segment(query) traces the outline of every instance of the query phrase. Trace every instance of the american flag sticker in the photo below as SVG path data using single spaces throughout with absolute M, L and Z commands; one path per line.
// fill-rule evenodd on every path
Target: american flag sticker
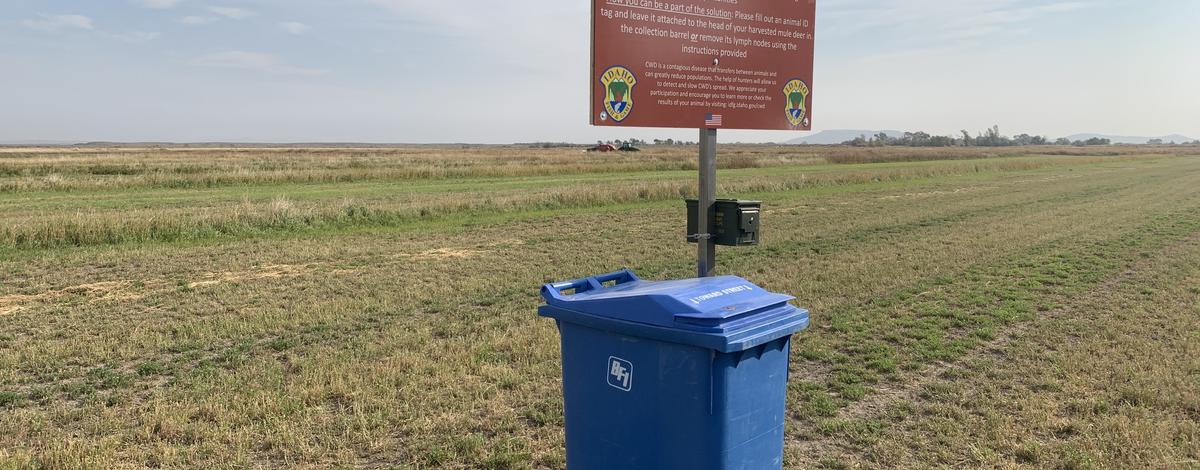
M 705 122 L 705 127 L 722 127 L 722 115 L 718 114 L 710 114 L 712 113 L 706 115 Z

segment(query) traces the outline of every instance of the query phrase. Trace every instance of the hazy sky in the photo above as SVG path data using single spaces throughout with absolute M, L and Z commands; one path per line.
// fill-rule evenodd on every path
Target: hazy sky
M 463 142 L 588 141 L 630 136 L 695 139 L 695 130 L 591 128 L 588 124 L 589 0 L 266 0 L 244 1 L 166 0 L 4 0 L 0 23 L 0 141 L 71 140 Z M 816 69 L 813 87 L 815 130 L 847 128 L 917 130 L 948 134 L 964 128 L 976 131 L 997 123 L 1005 134 L 1028 132 L 1054 137 L 1081 132 L 1144 135 L 1180 133 L 1200 138 L 1200 70 L 1200 0 L 818 0 Z M 784 132 L 722 131 L 721 141 L 779 141 L 804 135 Z

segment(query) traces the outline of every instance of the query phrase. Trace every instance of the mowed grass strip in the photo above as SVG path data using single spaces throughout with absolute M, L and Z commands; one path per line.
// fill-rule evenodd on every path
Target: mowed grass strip
M 580 147 L 548 149 L 522 146 L 415 146 L 394 148 L 124 148 L 36 149 L 0 148 L 0 194 L 39 191 L 67 193 L 111 189 L 123 191 L 151 188 L 184 189 L 236 186 L 393 181 L 451 180 L 469 178 L 515 179 L 533 176 L 687 170 L 696 170 L 695 146 L 653 146 L 636 153 L 584 153 Z M 1171 155 L 1198 155 L 1200 147 L 1112 147 L 1099 149 L 1054 146 L 998 148 L 895 148 L 799 147 L 723 145 L 719 165 L 724 169 L 768 167 L 822 163 L 849 164 L 998 158 L 1033 155 L 1080 156 L 1114 156 L 1136 154 Z
M 74 463 L 85 466 L 242 464 L 269 462 L 282 466 L 395 465 L 402 467 L 561 467 L 561 404 L 558 387 L 557 334 L 550 323 L 532 315 L 539 283 L 632 265 L 649 278 L 688 276 L 692 252 L 681 241 L 679 208 L 642 205 L 542 219 L 517 218 L 469 227 L 447 226 L 431 232 L 330 233 L 295 239 L 241 240 L 222 244 L 62 250 L 4 268 L 23 284 L 19 295 L 55 294 L 27 302 L 4 318 L 3 385 L 13 396 L 0 428 L 15 430 L 0 445 L 12 462 Z M 802 305 L 818 305 L 815 328 L 798 339 L 796 366 L 801 375 L 823 370 L 793 388 L 791 436 L 840 439 L 847 434 L 798 398 L 814 385 L 838 411 L 857 401 L 839 380 L 839 355 L 865 363 L 874 349 L 856 349 L 863 338 L 833 328 L 834 321 L 865 322 L 867 331 L 899 330 L 941 335 L 947 342 L 975 330 L 948 323 L 908 324 L 910 299 L 934 286 L 940 301 L 997 281 L 1002 291 L 1025 277 L 1069 281 L 1063 289 L 1035 290 L 1032 304 L 1053 307 L 1071 290 L 1098 284 L 1132 257 L 1187 234 L 1197 203 L 1194 160 L 1168 159 L 1133 165 L 1090 165 L 844 187 L 835 193 L 820 188 L 765 194 L 779 208 L 768 224 L 768 243 L 759 249 L 722 251 L 723 267 L 778 290 L 802 293 Z M 963 357 L 977 344 L 926 357 L 918 344 L 895 344 L 897 376 L 861 381 L 861 400 L 936 363 Z M 1058 272 L 1022 267 L 1021 260 L 1039 265 L 1052 255 L 1077 256 Z M 985 322 L 993 305 L 984 302 L 956 313 L 971 322 Z M 995 331 L 1033 319 L 1028 316 L 997 324 Z M 1120 238 L 1137 240 L 1132 245 L 1104 245 Z M 808 357 L 810 349 L 835 353 L 821 358 Z M 91 289 L 78 287 L 96 281 L 115 283 Z
M 542 176 L 440 180 L 408 180 L 272 184 L 195 189 L 165 189 L 129 192 L 121 189 L 78 190 L 63 192 L 29 190 L 0 197 L 0 255 L 22 249 L 109 244 L 183 241 L 215 238 L 234 239 L 241 237 L 359 227 L 390 227 L 423 223 L 451 217 L 473 217 L 483 214 L 526 212 L 531 209 L 551 209 L 601 207 L 614 204 L 674 200 L 694 194 L 694 175 L 688 172 L 660 172 L 641 170 L 632 172 L 571 174 L 552 177 Z M 809 165 L 787 166 L 747 164 L 748 168 L 723 171 L 719 189 L 725 193 L 773 192 L 817 187 L 914 180 L 978 173 L 1025 171 L 1030 169 L 1161 158 L 1129 155 L 1118 157 L 1018 157 L 970 161 L 909 162 L 868 165 Z M 771 156 L 744 157 L 754 162 L 773 160 Z

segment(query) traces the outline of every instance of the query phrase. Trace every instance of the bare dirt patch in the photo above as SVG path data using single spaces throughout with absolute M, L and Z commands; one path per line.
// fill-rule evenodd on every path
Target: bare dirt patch
M 105 281 L 83 284 L 32 294 L 13 294 L 0 297 L 0 316 L 11 314 L 23 309 L 34 303 L 52 300 L 68 295 L 83 296 L 94 302 L 103 301 L 129 301 L 141 299 L 153 291 L 166 289 L 174 284 L 162 279 L 152 279 L 139 282 L 131 280 Z M 310 271 L 310 266 L 288 265 L 267 265 L 255 269 L 240 271 L 229 271 L 204 274 L 201 279 L 187 284 L 189 288 L 211 287 L 227 282 L 294 277 L 302 275 Z
M 77 295 L 87 297 L 92 301 L 125 301 L 141 299 L 153 291 L 167 289 L 176 284 L 164 279 L 147 279 L 139 282 L 132 280 L 105 281 L 76 285 L 34 294 L 13 294 L 0 296 L 0 316 L 10 315 L 27 307 L 33 303 L 47 301 L 67 295 Z M 222 283 L 296 277 L 310 273 L 322 264 L 313 263 L 304 265 L 274 264 L 238 271 L 211 272 L 202 275 L 197 279 L 185 284 L 191 289 L 217 286 Z M 505 239 L 477 247 L 447 248 L 437 248 L 414 253 L 404 253 L 397 255 L 404 259 L 433 261 L 477 258 L 498 249 L 523 245 L 525 241 L 518 239 Z M 330 272 L 343 275 L 358 271 L 339 269 Z
M 0 316 L 14 313 L 24 308 L 31 303 L 49 300 L 68 295 L 79 295 L 89 297 L 92 301 L 111 300 L 124 300 L 142 297 L 128 290 L 134 286 L 133 281 L 104 281 L 67 287 L 59 290 L 48 291 L 37 294 L 14 294 L 0 297 Z
M 311 272 L 311 266 L 291 265 L 267 265 L 256 269 L 241 271 L 230 271 L 205 274 L 200 280 L 189 283 L 188 288 L 209 287 L 228 282 L 233 282 L 264 279 L 274 279 L 299 276 Z
M 23 304 L 33 300 L 37 296 L 13 294 L 15 295 L 0 296 L 0 316 L 11 314 L 23 308 Z
M 481 257 L 501 248 L 524 245 L 525 241 L 518 239 L 506 239 L 473 247 L 460 247 L 456 248 L 448 247 L 427 250 L 415 253 L 402 253 L 398 255 L 399 257 L 413 260 L 435 260 L 467 259 Z
M 942 195 L 950 195 L 994 189 L 999 189 L 995 186 L 971 186 L 957 188 L 950 190 L 940 190 L 921 192 L 912 192 L 908 193 L 884 196 L 880 197 L 881 200 L 891 200 L 907 198 L 917 198 Z
M 460 249 L 443 248 L 439 249 L 429 250 L 413 254 L 406 254 L 400 256 L 416 260 L 433 260 L 456 259 L 461 259 L 472 258 L 483 255 L 487 251 L 471 249 Z

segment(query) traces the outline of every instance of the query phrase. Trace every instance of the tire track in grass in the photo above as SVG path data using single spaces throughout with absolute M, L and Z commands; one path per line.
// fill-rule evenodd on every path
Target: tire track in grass
M 978 359 L 990 356 L 997 356 L 1016 339 L 1023 337 L 1037 324 L 1033 320 L 1010 324 L 992 339 L 980 344 L 968 353 L 951 361 L 938 361 L 927 367 L 894 382 L 886 382 L 862 399 L 839 410 L 833 419 L 846 420 L 860 420 L 882 415 L 889 409 L 906 400 L 916 400 L 919 392 L 933 383 L 946 379 L 946 373 Z M 1088 290 L 1081 296 L 1089 298 L 1106 295 L 1110 289 L 1131 279 L 1151 272 L 1165 259 L 1171 258 L 1181 253 L 1195 248 L 1200 241 L 1200 232 L 1195 232 L 1162 248 L 1153 257 L 1142 257 L 1122 271 Z M 1058 307 L 1039 314 L 1038 320 L 1060 318 L 1076 312 L 1079 297 L 1058 294 L 1056 301 Z M 804 442 L 801 454 L 828 455 L 829 449 L 820 449 L 821 442 Z
M 840 407 L 819 396 L 829 388 L 810 385 L 798 400 L 802 409 L 809 405 L 804 399 L 815 399 L 823 404 L 822 412 L 805 414 L 789 433 L 788 456 L 814 465 L 814 457 L 852 451 L 880 435 L 887 426 L 888 414 L 894 406 L 932 383 L 939 381 L 946 372 L 974 359 L 994 354 L 1032 327 L 1035 319 L 1060 317 L 1070 312 L 1077 297 L 1103 295 L 1111 288 L 1130 278 L 1152 271 L 1162 259 L 1194 247 L 1200 240 L 1200 209 L 1167 214 L 1125 236 L 1063 250 L 1043 249 L 1042 263 L 1017 257 L 1007 263 L 979 272 L 969 285 L 948 284 L 939 289 L 960 293 L 980 289 L 983 285 L 1007 281 L 1014 287 L 1023 284 L 1022 280 L 1052 274 L 1064 283 L 1051 287 L 1024 285 L 1037 293 L 1026 297 L 1028 301 L 1047 300 L 1060 305 L 1039 313 L 1030 312 L 1003 320 L 991 328 L 1000 327 L 1000 333 L 976 337 L 949 355 L 929 357 L 908 368 L 908 372 L 896 373 L 879 381 L 874 388 L 864 390 L 857 400 L 844 401 Z M 1053 259 L 1075 259 L 1073 273 L 1054 273 L 1056 266 Z M 1051 269 L 1013 277 L 1013 267 L 1037 265 Z M 949 329 L 947 338 L 965 338 L 972 328 L 958 328 L 956 332 Z M 1122 249 L 1117 257 L 1107 259 L 1112 266 L 1088 264 Z M 908 310 L 917 310 L 916 306 L 932 301 L 926 297 L 913 297 Z M 1158 255 L 1147 257 L 1134 253 L 1136 249 L 1155 249 Z M 1097 280 L 1095 273 L 1115 268 L 1113 275 Z
M 924 279 L 919 279 L 916 289 L 908 287 L 883 293 L 867 301 L 875 303 L 874 308 L 890 308 L 891 298 L 905 299 L 909 297 L 930 295 L 941 284 L 950 283 L 953 278 L 971 274 L 981 266 L 988 267 L 993 261 L 988 260 L 1017 259 L 1066 243 L 1069 238 L 1088 234 L 1093 227 L 1087 224 L 1101 224 L 1107 222 L 1102 219 L 1104 213 L 1136 214 L 1138 210 L 1149 210 L 1147 206 L 1134 203 L 1129 204 L 1128 211 L 1122 211 L 1120 207 L 1098 204 L 1107 200 L 1122 202 L 1128 199 L 1134 201 L 1143 196 L 1135 192 L 1111 192 L 1101 188 L 1089 188 L 1084 194 L 1104 193 L 1110 197 L 1097 199 L 1085 199 L 1076 204 L 1066 205 L 1050 204 L 1051 212 L 1029 205 L 1027 214 L 1005 220 L 1018 227 L 1037 225 L 1040 220 L 1053 219 L 1069 215 L 1079 215 L 1081 210 L 1095 212 L 1098 218 L 1086 219 L 1084 224 L 1072 226 L 1067 230 L 1039 241 L 1026 252 L 1000 253 L 988 252 L 972 267 L 965 267 L 962 272 L 943 273 Z M 814 327 L 827 329 L 832 328 L 835 335 L 848 327 L 843 320 L 841 324 L 830 324 L 829 320 L 839 321 L 838 317 L 864 307 L 853 307 L 852 303 L 821 310 L 821 314 L 814 321 Z M 805 361 L 802 367 L 793 367 L 793 377 L 811 381 L 825 381 L 833 372 L 827 365 Z M 1188 204 L 1189 193 L 1169 193 L 1156 198 L 1154 203 L 1165 208 L 1174 204 Z M 809 342 L 805 337 L 796 348 L 804 358 L 818 359 L 804 347 Z M 906 248 L 902 242 L 905 238 L 888 237 L 898 251 Z M 946 227 L 936 226 L 937 233 L 953 232 L 959 228 L 953 225 Z M 978 222 L 962 223 L 961 228 L 970 228 Z M 928 230 L 922 232 L 914 232 L 913 236 L 930 235 Z M 755 262 L 742 262 L 740 266 L 754 266 Z M 1013 216 L 1001 213 L 995 215 L 1001 218 Z M 1066 194 L 1063 201 L 1070 201 L 1070 197 Z
M 969 467 L 1102 468 L 1190 468 L 1200 462 L 1200 440 L 1195 439 L 1200 428 L 1200 399 L 1195 384 L 1200 375 L 1198 322 L 1200 235 L 1199 231 L 1140 260 L 1102 286 L 1072 297 L 1065 307 L 1038 318 L 1020 330 L 1014 328 L 1007 343 L 957 362 L 874 415 L 858 419 L 882 421 L 885 432 L 853 442 L 836 442 L 817 463 L 827 467 L 926 467 L 937 464 Z

